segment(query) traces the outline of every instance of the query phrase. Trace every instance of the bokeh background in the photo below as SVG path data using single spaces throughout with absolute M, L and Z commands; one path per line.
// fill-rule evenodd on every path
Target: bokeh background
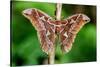
M 47 62 L 47 58 L 48 56 L 41 50 L 39 41 L 37 35 L 37 33 L 35 29 L 30 22 L 30 21 L 23 16 L 22 13 L 23 10 L 29 8 L 35 8 L 39 9 L 43 11 L 54 18 L 55 18 L 55 8 L 56 4 L 54 3 L 39 2 L 17 1 L 11 1 L 11 65 L 15 66 L 28 65 L 37 65 L 46 64 Z M 62 9 L 62 19 L 74 14 L 79 13 L 83 13 L 89 16 L 91 20 L 90 22 L 83 27 L 77 35 L 77 36 L 74 43 L 73 44 L 72 50 L 69 53 L 65 54 L 64 54 L 61 52 L 59 44 L 58 45 L 56 50 L 55 63 L 55 64 L 72 63 L 81 62 L 85 62 L 96 61 L 96 6 L 81 5 L 63 4 Z

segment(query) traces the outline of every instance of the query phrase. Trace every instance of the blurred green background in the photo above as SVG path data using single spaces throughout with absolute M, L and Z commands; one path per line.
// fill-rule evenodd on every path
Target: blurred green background
M 24 65 L 35 65 L 46 64 L 47 62 L 47 55 L 41 50 L 39 41 L 37 37 L 37 33 L 36 31 L 28 19 L 27 19 L 22 15 L 22 11 L 25 9 L 30 8 L 35 8 L 39 9 L 43 11 L 54 18 L 55 18 L 55 8 L 56 4 L 54 3 L 49 3 L 37 2 L 15 1 L 11 1 L 11 65 L 15 65 L 19 66 Z M 90 22 L 83 27 L 77 35 L 77 36 L 73 45 L 72 49 L 69 53 L 65 54 L 62 53 L 60 49 L 59 44 L 56 51 L 55 62 L 55 64 L 70 63 L 79 62 L 83 62 L 96 61 L 96 6 L 80 5 L 63 4 L 62 11 L 62 19 L 67 17 L 76 13 L 83 13 L 87 15 L 91 18 L 91 22 Z

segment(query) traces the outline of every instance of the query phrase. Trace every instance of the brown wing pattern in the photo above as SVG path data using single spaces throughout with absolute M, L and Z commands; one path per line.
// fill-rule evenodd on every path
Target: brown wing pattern
M 30 20 L 32 24 L 35 28 L 37 31 L 38 35 L 41 45 L 42 48 L 44 52 L 49 53 L 47 52 L 52 51 L 55 40 L 55 37 L 54 26 L 49 24 L 49 22 L 53 22 L 51 21 L 51 17 L 41 11 L 37 9 L 32 9 L 34 8 L 30 9 L 27 9 L 23 11 L 23 15 Z
M 84 25 L 85 24 L 91 20 L 85 15 L 83 14 L 76 14 L 72 16 L 71 16 L 63 21 L 66 21 L 67 23 L 67 25 L 65 25 L 63 30 L 60 34 L 61 46 L 62 51 L 67 52 L 69 52 L 71 48 L 77 33 L 79 32 L 79 31 Z
M 44 52 L 49 53 L 47 52 L 52 52 L 54 46 L 55 40 L 55 36 L 58 32 L 59 34 L 61 43 L 61 47 L 62 51 L 69 52 L 71 48 L 77 33 L 78 33 L 81 28 L 88 22 L 91 20 L 85 15 L 83 14 L 76 14 L 72 16 L 71 16 L 68 18 L 62 21 L 58 21 L 54 20 L 53 22 L 53 19 L 45 13 L 37 9 L 33 9 L 33 8 L 31 9 L 27 9 L 23 11 L 23 15 L 30 20 L 32 24 L 35 28 L 37 31 L 38 35 L 41 45 L 42 48 Z

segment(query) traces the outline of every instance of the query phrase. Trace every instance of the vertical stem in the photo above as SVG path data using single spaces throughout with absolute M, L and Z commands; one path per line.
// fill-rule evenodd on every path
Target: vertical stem
M 61 15 L 62 5 L 61 3 L 57 3 L 56 12 L 56 20 L 60 20 L 61 19 Z
M 48 59 L 48 64 L 54 64 L 55 52 L 55 47 L 54 45 L 52 52 L 49 52 L 48 55 L 49 56 Z
M 55 46 L 57 45 L 54 45 L 52 51 L 48 53 L 48 64 L 54 64 L 55 53 L 55 49 L 56 47 Z M 56 20 L 60 20 L 61 18 L 61 14 L 62 4 L 61 3 L 57 3 L 56 8 Z

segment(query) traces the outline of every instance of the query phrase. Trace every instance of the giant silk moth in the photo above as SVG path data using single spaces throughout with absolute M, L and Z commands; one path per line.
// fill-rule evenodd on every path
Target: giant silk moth
M 35 28 L 37 31 L 38 36 L 40 41 L 41 46 L 43 51 L 47 53 L 52 51 L 53 49 L 53 47 L 55 44 L 56 35 L 58 34 L 60 38 L 60 42 L 62 51 L 67 52 L 69 52 L 71 49 L 73 43 L 75 39 L 76 35 L 79 31 L 86 23 L 90 21 L 90 20 L 86 15 L 82 14 L 77 14 L 70 16 L 69 17 L 62 20 L 55 20 L 51 17 L 42 11 L 35 8 L 29 8 L 31 9 L 27 9 L 22 12 L 24 16 L 30 20 L 32 24 Z

